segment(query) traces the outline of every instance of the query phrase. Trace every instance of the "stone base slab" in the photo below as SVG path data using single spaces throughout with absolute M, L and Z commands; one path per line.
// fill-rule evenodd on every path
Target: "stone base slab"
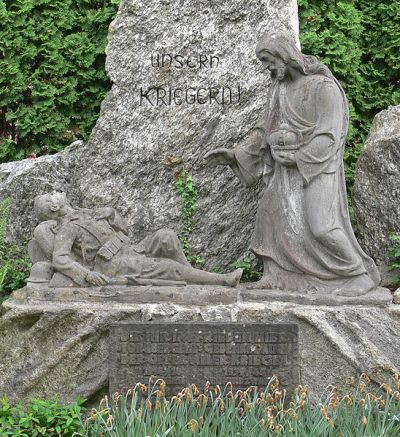
M 23 300 L 23 290 L 16 293 L 1 306 L 0 333 L 0 396 L 7 395 L 14 401 L 26 401 L 34 397 L 51 398 L 59 396 L 62 402 L 73 401 L 79 396 L 87 399 L 94 405 L 108 390 L 110 324 L 121 321 L 146 321 L 185 322 L 218 321 L 245 323 L 255 322 L 268 323 L 296 323 L 299 327 L 299 349 L 300 383 L 311 385 L 315 398 L 322 394 L 328 384 L 343 386 L 349 378 L 365 373 L 378 384 L 387 382 L 393 373 L 400 371 L 400 306 L 392 304 L 383 308 L 364 305 L 319 306 L 288 302 L 260 302 L 240 301 L 240 297 L 232 292 L 232 303 L 212 303 L 206 301 L 206 289 L 201 296 L 199 289 L 193 289 L 190 295 L 200 303 L 177 304 L 170 296 L 168 302 L 168 291 L 154 289 L 153 299 L 163 296 L 164 301 L 156 303 L 134 303 L 118 302 L 110 298 L 102 302 L 78 300 L 74 301 Z M 208 290 L 211 296 L 220 296 L 217 292 Z M 252 298 L 256 298 L 255 291 L 251 291 Z M 88 296 L 93 299 L 99 296 Z
M 380 287 L 361 296 L 344 296 L 336 294 L 302 293 L 291 292 L 278 290 L 247 290 L 241 291 L 241 296 L 244 301 L 273 302 L 279 301 L 284 302 L 291 302 L 306 305 L 315 305 L 319 306 L 324 305 L 330 306 L 353 305 L 380 307 L 384 307 L 390 305 L 393 300 L 393 296 L 389 289 Z
M 24 288 L 13 293 L 13 298 L 17 300 L 42 301 L 56 302 L 60 301 L 65 302 L 73 301 L 82 302 L 114 302 L 139 304 L 158 303 L 169 303 L 205 306 L 213 304 L 232 304 L 242 302 L 291 302 L 300 304 L 315 305 L 319 306 L 324 305 L 332 306 L 351 305 L 382 307 L 390 305 L 394 297 L 388 289 L 380 287 L 364 295 L 356 297 L 349 297 L 332 294 L 291 292 L 279 290 L 255 290 L 247 289 L 243 286 L 238 288 L 233 288 L 218 286 L 204 286 L 200 285 L 182 286 L 169 286 L 159 287 L 148 285 L 150 286 L 110 286 L 86 288 Z

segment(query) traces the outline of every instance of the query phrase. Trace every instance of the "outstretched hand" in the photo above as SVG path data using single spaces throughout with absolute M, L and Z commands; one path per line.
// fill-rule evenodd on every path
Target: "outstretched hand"
M 222 148 L 218 148 L 214 150 L 207 153 L 204 157 L 206 161 L 206 165 L 210 167 L 214 167 L 218 165 L 231 165 L 235 163 L 235 157 L 234 152 L 228 149 Z

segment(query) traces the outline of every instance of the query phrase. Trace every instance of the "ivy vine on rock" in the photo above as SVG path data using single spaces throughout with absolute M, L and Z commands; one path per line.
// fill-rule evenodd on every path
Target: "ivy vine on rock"
M 192 175 L 185 170 L 182 170 L 177 176 L 175 184 L 176 188 L 181 200 L 181 207 L 183 222 L 182 230 L 179 237 L 186 257 L 193 264 L 201 265 L 204 264 L 204 260 L 199 256 L 191 255 L 190 250 L 189 238 L 193 229 L 193 216 L 197 208 L 198 194 L 198 190 L 194 182 Z

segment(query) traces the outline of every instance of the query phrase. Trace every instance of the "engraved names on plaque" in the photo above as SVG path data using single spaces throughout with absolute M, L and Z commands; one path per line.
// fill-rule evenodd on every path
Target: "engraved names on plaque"
M 157 323 L 121 322 L 110 326 L 110 393 L 125 391 L 132 387 L 138 382 L 147 383 L 151 375 L 163 378 L 167 384 L 167 394 L 175 393 L 192 382 L 202 388 L 208 380 L 213 385 L 223 386 L 230 381 L 236 389 L 244 389 L 252 385 L 264 389 L 272 375 L 278 376 L 282 386 L 290 391 L 299 384 L 298 341 L 298 326 L 294 324 L 232 323 Z

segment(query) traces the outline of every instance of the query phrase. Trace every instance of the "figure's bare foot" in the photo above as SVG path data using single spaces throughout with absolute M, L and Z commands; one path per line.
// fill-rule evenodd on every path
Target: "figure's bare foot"
M 272 281 L 267 277 L 263 277 L 261 280 L 254 282 L 247 283 L 246 286 L 247 289 L 271 289 L 276 288 L 272 285 Z
M 234 271 L 230 273 L 224 274 L 225 278 L 225 284 L 226 286 L 235 287 L 239 284 L 243 271 L 244 270 L 239 268 Z
M 364 295 L 375 288 L 375 284 L 367 274 L 363 274 L 355 277 L 351 279 L 344 284 L 342 288 L 335 292 L 334 294 L 338 296 L 351 297 L 355 297 Z

